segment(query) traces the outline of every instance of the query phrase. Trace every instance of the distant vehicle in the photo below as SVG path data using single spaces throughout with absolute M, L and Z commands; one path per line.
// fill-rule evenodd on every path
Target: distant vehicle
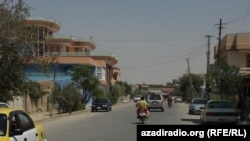
M 96 112 L 100 110 L 104 110 L 108 112 L 112 110 L 112 103 L 110 99 L 106 97 L 102 97 L 100 98 L 96 98 L 92 103 L 91 111 L 94 112 Z
M 160 94 L 149 94 L 147 98 L 147 102 L 149 103 L 149 107 L 148 108 L 149 110 L 154 109 L 161 109 L 161 111 L 164 111 L 164 97 Z
M 213 123 L 224 124 L 228 123 L 231 124 L 237 124 L 238 122 L 238 114 L 236 109 L 231 101 L 223 100 L 211 100 L 207 102 L 204 108 L 201 108 L 201 112 L 200 119 L 201 124 L 209 124 Z
M 0 140 L 3 141 L 25 141 L 23 140 L 32 141 L 46 141 L 46 135 L 45 128 L 40 124 L 38 124 L 34 123 L 32 119 L 27 113 L 22 110 L 10 108 L 0 108 Z
M 201 114 L 201 108 L 204 108 L 204 106 L 207 101 L 207 99 L 201 98 L 193 98 L 190 103 L 189 106 L 189 114 Z
M 7 103 L 1 102 L 0 103 L 0 109 L 1 107 L 6 108 L 10 108 L 10 107 Z
M 174 102 L 180 102 L 181 104 L 182 100 L 182 97 L 180 96 L 176 96 L 174 100 Z
M 135 95 L 133 99 L 135 103 L 136 102 L 138 101 L 141 100 L 142 95 Z

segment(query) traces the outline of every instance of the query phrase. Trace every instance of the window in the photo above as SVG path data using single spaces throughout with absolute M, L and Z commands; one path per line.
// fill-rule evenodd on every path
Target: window
M 52 52 L 60 52 L 60 47 L 51 47 L 50 50 Z
M 82 52 L 82 48 L 76 47 L 75 50 L 75 52 Z
M 151 94 L 149 99 L 152 100 L 161 100 L 161 96 L 156 94 L 152 95 Z
M 44 28 L 43 27 L 39 27 L 39 40 L 42 41 L 44 40 Z
M 16 112 L 16 110 L 14 113 L 10 113 L 11 117 L 10 115 L 10 135 L 12 135 L 14 130 L 19 129 L 20 129 L 25 132 L 25 131 L 35 128 L 35 126 L 31 118 L 25 113 L 21 111 Z
M 0 124 L 1 122 L 0 127 L 0 136 L 5 136 L 7 127 L 7 119 L 6 115 L 2 114 L 0 114 Z
M 102 78 L 102 68 L 101 67 L 97 67 L 96 74 L 97 78 L 100 79 Z
M 246 64 L 247 62 L 246 67 L 250 67 L 250 54 L 248 54 L 246 60 Z
M 23 113 L 21 114 L 22 113 L 18 114 L 18 118 L 19 118 L 21 123 L 24 130 L 24 131 L 34 128 L 34 126 L 33 122 L 30 117 L 29 117 L 25 114 Z

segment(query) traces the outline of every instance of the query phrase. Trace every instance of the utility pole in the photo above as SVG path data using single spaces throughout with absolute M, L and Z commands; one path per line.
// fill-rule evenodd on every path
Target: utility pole
M 218 41 L 219 39 L 218 46 L 218 55 L 217 59 L 218 57 L 217 63 L 218 63 L 217 67 L 217 71 L 220 71 L 220 65 L 221 51 L 221 34 L 222 24 L 226 24 L 224 23 L 222 23 L 222 19 L 220 19 L 219 28 L 219 34 Z M 224 97 L 224 92 L 222 92 L 221 97 L 222 100 Z
M 218 50 L 217 63 L 217 70 L 219 68 L 220 64 L 221 48 L 221 31 L 223 27 L 222 26 L 223 24 L 227 24 L 226 23 L 222 23 L 222 19 L 220 19 L 219 25 L 218 29 L 219 27 L 219 31 L 218 44 Z
M 187 58 L 188 71 L 188 74 L 190 82 L 190 86 L 193 87 L 192 82 L 192 81 L 190 73 L 189 60 L 189 58 Z
M 207 46 L 208 44 L 207 53 L 207 75 L 210 71 L 210 66 L 209 68 L 210 64 L 210 38 L 214 36 L 211 35 L 207 35 L 204 37 L 207 37 L 208 41 Z
M 209 81 L 210 66 L 210 38 L 214 36 L 211 35 L 207 35 L 204 37 L 207 37 L 208 41 L 207 46 L 208 44 L 207 55 L 207 74 L 205 82 L 205 88 L 206 92 L 205 90 L 206 96 L 207 97 L 205 98 L 210 99 L 210 92 L 211 90 L 210 85 L 208 79 Z

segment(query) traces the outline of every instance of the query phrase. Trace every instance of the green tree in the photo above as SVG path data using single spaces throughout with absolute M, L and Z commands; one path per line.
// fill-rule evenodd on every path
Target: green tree
M 105 97 L 106 95 L 103 89 L 101 88 L 97 88 L 93 90 L 92 98 L 93 97 L 94 98 L 101 97 Z
M 194 74 L 190 74 L 190 76 L 186 76 L 180 77 L 178 81 L 179 81 L 179 86 L 174 88 L 178 88 L 179 89 L 174 91 L 179 91 L 182 95 L 184 101 L 190 102 L 190 101 L 193 97 L 197 97 L 201 86 L 203 85 L 203 79 L 200 77 Z M 190 77 L 191 77 L 192 82 L 192 84 L 190 84 Z
M 215 84 L 213 85 L 215 86 L 214 91 L 221 96 L 221 99 L 225 99 L 235 101 L 239 95 L 240 90 L 242 85 L 243 79 L 243 77 L 239 75 L 239 67 L 233 66 L 229 66 L 225 61 L 221 61 L 220 69 L 212 74 L 212 79 Z
M 14 96 L 18 96 L 22 94 L 22 86 L 25 79 L 25 70 L 31 59 L 33 59 L 32 53 L 33 46 L 30 45 L 30 42 L 27 42 L 27 40 L 31 41 L 31 38 L 33 34 L 32 30 L 24 26 L 24 22 L 29 15 L 30 7 L 22 0 L 15 1 L 11 0 L 3 0 L 0 4 L 0 18 L 1 16 L 0 25 L 0 47 L 1 45 L 0 52 L 0 93 L 0 101 L 5 101 L 12 100 Z
M 111 87 L 110 95 L 109 93 L 108 96 L 111 100 L 113 104 L 117 103 L 118 99 L 122 94 L 121 95 L 122 91 L 124 92 L 124 90 L 122 90 L 124 88 L 122 86 L 116 83 L 117 84 L 115 84 L 112 86 Z
M 56 85 L 52 93 L 51 100 L 54 105 L 57 105 L 58 111 L 62 111 L 60 112 L 65 113 L 67 112 L 70 113 L 74 111 L 85 109 L 85 105 L 81 103 L 81 95 L 75 86 L 71 84 L 69 84 L 66 86 L 61 90 L 59 86 Z
M 82 87 L 83 93 L 83 100 L 81 101 L 85 102 L 87 97 L 84 94 L 85 91 L 90 91 L 88 92 L 94 93 L 92 92 L 98 88 L 100 83 L 98 79 L 94 76 L 92 68 L 92 66 L 88 65 L 74 65 L 72 69 L 73 72 L 71 76 L 71 80 L 75 82 L 81 89 Z
M 45 92 L 41 89 L 41 85 L 39 83 L 31 81 L 27 82 L 25 82 L 23 86 L 23 89 L 26 90 L 29 95 L 32 99 L 37 100 L 43 96 L 44 94 L 45 96 Z

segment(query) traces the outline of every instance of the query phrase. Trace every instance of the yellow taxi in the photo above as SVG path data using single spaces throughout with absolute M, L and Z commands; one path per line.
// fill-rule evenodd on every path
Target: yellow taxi
M 46 137 L 46 133 L 44 127 L 40 124 L 36 124 L 28 114 L 22 110 L 18 109 L 8 108 L 0 108 L 0 141 L 26 141 L 47 141 Z

